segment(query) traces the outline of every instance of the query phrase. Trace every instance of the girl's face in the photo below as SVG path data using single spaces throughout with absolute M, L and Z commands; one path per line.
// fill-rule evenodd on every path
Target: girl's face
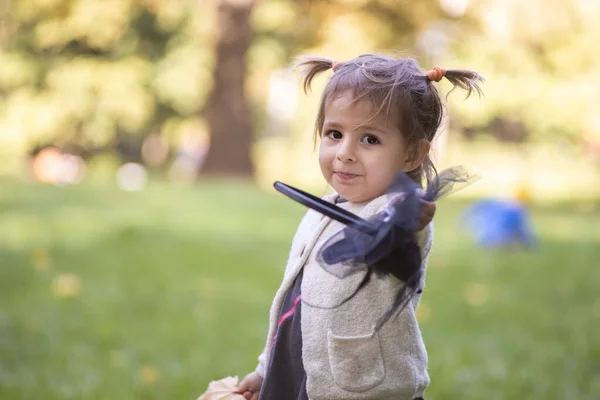
M 366 99 L 355 101 L 351 91 L 346 91 L 339 96 L 328 100 L 325 105 L 325 118 L 323 128 L 320 134 L 319 161 L 322 173 L 327 181 L 341 197 L 352 202 L 365 202 L 384 194 L 397 172 L 407 170 L 413 163 L 409 161 L 408 153 L 396 119 L 391 116 L 386 119 L 383 115 L 373 116 L 377 110 L 370 100 Z

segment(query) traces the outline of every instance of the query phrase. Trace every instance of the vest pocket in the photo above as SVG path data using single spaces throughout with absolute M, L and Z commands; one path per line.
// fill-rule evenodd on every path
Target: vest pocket
M 385 374 L 385 369 L 381 349 L 380 340 L 377 333 L 371 337 L 371 335 L 347 337 L 337 336 L 328 330 L 328 351 L 330 367 L 335 383 L 342 389 L 353 392 L 363 392 L 372 388 L 378 385 L 384 380 Z

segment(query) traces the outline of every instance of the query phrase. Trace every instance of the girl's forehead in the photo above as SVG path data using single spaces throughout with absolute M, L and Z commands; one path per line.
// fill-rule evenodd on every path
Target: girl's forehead
M 341 118 L 355 121 L 359 120 L 363 123 L 389 125 L 396 125 L 397 121 L 397 116 L 378 104 L 367 96 L 357 96 L 352 90 L 346 90 L 339 93 L 331 93 L 325 100 L 324 115 L 326 120 L 334 120 L 339 123 L 344 121 L 336 121 Z
M 328 95 L 325 104 L 325 108 L 335 108 L 339 107 L 350 108 L 348 107 L 357 108 L 375 108 L 375 104 L 370 98 L 357 96 L 352 90 L 346 90 L 338 93 L 332 93 Z

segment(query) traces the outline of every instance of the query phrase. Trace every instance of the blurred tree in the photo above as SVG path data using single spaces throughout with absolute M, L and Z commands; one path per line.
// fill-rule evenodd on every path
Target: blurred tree
M 472 131 L 491 133 L 500 138 L 504 137 L 497 129 L 499 120 L 518 121 L 528 134 L 527 138 L 533 140 L 544 140 L 566 136 L 576 142 L 592 140 L 600 143 L 600 120 L 595 109 L 600 100 L 600 84 L 595 77 L 600 73 L 600 54 L 592 49 L 600 39 L 600 1 L 577 0 L 566 2 L 559 0 L 534 0 L 525 2 L 514 0 L 495 2 L 486 0 L 474 2 L 473 8 L 482 28 L 482 34 L 472 35 L 455 49 L 455 57 L 467 66 L 476 65 L 489 81 L 484 85 L 487 97 L 484 102 L 468 102 L 456 116 Z
M 205 162 L 202 166 L 202 174 L 231 175 L 253 177 L 254 170 L 250 155 L 253 138 L 253 125 L 250 107 L 245 91 L 247 65 L 246 56 L 253 39 L 253 31 L 250 24 L 250 16 L 256 0 L 217 0 L 216 60 L 213 72 L 213 88 L 207 104 L 208 123 L 211 137 L 210 149 Z
M 212 26 L 205 6 L 184 0 L 159 1 L 155 0 L 110 0 L 99 2 L 80 0 L 16 0 L 0 2 L 0 66 L 0 128 L 4 134 L 0 139 L 3 146 L 18 152 L 26 152 L 50 143 L 85 155 L 106 149 L 123 148 L 124 144 L 141 143 L 141 138 L 162 128 L 165 122 L 174 118 L 184 119 L 197 113 L 203 106 L 209 90 L 212 49 L 205 28 Z

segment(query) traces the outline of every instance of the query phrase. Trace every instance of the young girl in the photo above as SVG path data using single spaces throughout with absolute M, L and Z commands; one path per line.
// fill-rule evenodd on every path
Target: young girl
M 397 318 L 392 318 L 375 333 L 371 329 L 389 306 L 404 283 L 390 275 L 373 279 L 348 302 L 338 307 L 334 307 L 354 291 L 362 278 L 360 273 L 341 280 L 324 271 L 316 260 L 316 254 L 324 242 L 344 226 L 310 209 L 301 222 L 293 241 L 282 284 L 275 296 L 270 313 L 270 323 L 266 345 L 255 371 L 246 376 L 240 384 L 238 392 L 251 400 L 342 399 L 378 399 L 411 400 L 423 398 L 429 379 L 427 371 L 427 356 L 415 315 L 419 299 L 418 294 Z M 320 73 L 333 68 L 333 74 L 324 91 L 316 121 L 316 136 L 319 140 L 319 163 L 324 177 L 337 193 L 323 198 L 366 219 L 381 211 L 392 200 L 386 190 L 397 172 L 403 171 L 418 183 L 429 182 L 437 173 L 428 155 L 431 143 L 442 120 L 443 106 L 434 84 L 445 77 L 456 87 L 479 92 L 478 81 L 482 80 L 477 73 L 465 70 L 447 70 L 437 67 L 425 73 L 413 59 L 402 59 L 373 55 L 363 55 L 344 63 L 322 58 L 306 58 L 298 65 L 303 69 L 305 91 L 310 90 L 312 79 Z M 423 210 L 417 235 L 425 268 L 432 243 L 432 220 L 435 209 L 434 203 L 423 202 Z

